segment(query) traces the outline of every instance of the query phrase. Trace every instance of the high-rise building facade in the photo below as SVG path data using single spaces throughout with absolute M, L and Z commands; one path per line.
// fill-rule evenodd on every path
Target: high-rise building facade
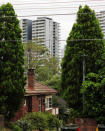
M 50 18 L 46 17 L 40 17 L 38 18 L 37 19 L 37 20 L 32 21 L 32 40 L 38 43 L 42 43 L 41 44 L 46 46 L 49 50 L 52 56 L 55 56 L 59 58 L 59 23 L 55 22 Z
M 32 40 L 32 20 L 26 19 L 21 19 L 20 22 L 20 26 L 22 30 L 22 41 L 23 43 L 27 43 L 27 42 Z
M 97 17 L 100 23 L 101 28 L 104 35 L 104 39 L 105 37 L 105 11 L 101 11 L 97 13 L 96 12 L 96 17 Z

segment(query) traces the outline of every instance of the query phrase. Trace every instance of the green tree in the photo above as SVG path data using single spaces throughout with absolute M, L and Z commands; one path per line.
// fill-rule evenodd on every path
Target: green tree
M 23 129 L 24 127 L 26 131 L 26 127 L 28 127 L 28 129 L 32 130 L 36 130 L 35 129 L 40 131 L 44 131 L 45 129 L 49 129 L 49 131 L 53 130 L 55 128 L 59 128 L 61 125 L 61 121 L 54 115 L 48 112 L 42 113 L 44 112 L 31 112 L 33 113 L 29 113 L 24 116 L 21 120 L 17 121 L 17 125 L 18 125 Z M 25 123 L 25 127 L 24 125 Z
M 97 123 L 102 124 L 104 124 L 105 122 L 105 116 L 104 118 L 105 114 L 105 54 L 103 54 L 102 57 L 103 58 L 99 60 L 98 63 L 100 63 L 101 68 L 99 69 L 97 73 L 91 73 L 87 74 L 86 79 L 83 83 L 82 90 L 83 94 L 84 92 L 85 98 L 85 110 L 84 114 L 87 118 L 87 116 L 93 118 L 95 118 L 97 121 Z
M 90 73 L 90 75 L 89 73 L 87 79 L 83 84 L 83 92 L 85 95 L 85 116 L 87 116 L 91 118 L 96 118 L 97 122 L 101 124 L 103 123 L 104 125 L 105 121 L 105 116 L 104 118 L 105 114 L 105 77 L 103 78 L 99 75 L 94 73 Z
M 46 60 L 49 55 L 49 51 L 48 50 L 45 46 L 41 45 L 41 43 L 37 44 L 38 43 L 32 42 L 31 41 L 23 45 L 24 46 L 25 54 L 25 65 L 26 69 L 30 68 L 34 68 L 36 71 L 38 67 L 43 64 L 43 61 Z
M 34 42 L 30 42 L 24 45 L 25 53 L 26 67 L 25 65 L 26 69 L 29 68 L 34 68 L 35 70 L 36 75 L 35 76 L 36 80 L 41 81 L 45 81 L 51 79 L 52 76 L 58 73 L 60 69 L 59 66 L 59 62 L 57 58 L 55 57 L 53 57 L 51 56 L 49 51 L 48 50 L 45 46 L 41 45 L 41 43 L 38 44 Z
M 50 80 L 45 81 L 44 85 L 45 84 L 48 85 L 50 87 L 58 90 L 59 91 L 61 84 L 61 75 L 59 74 L 54 75 Z
M 24 96 L 24 90 L 25 80 L 24 73 L 24 69 L 23 64 L 24 66 L 24 60 L 23 55 L 24 57 L 24 52 L 23 47 L 21 41 L 21 30 L 19 26 L 19 20 L 18 20 L 12 5 L 8 3 L 3 5 L 0 8 L 0 114 L 2 114 L 6 117 L 4 118 L 8 119 L 8 120 L 12 118 L 17 110 L 18 110 L 21 104 L 22 100 Z
M 37 75 L 37 80 L 45 82 L 46 81 L 50 81 L 53 77 L 54 76 L 58 74 L 60 70 L 59 63 L 58 59 L 56 57 L 48 56 L 50 57 L 46 57 L 48 58 L 43 61 L 43 66 L 41 66 L 37 69 L 38 77 Z
M 67 40 L 67 43 L 64 57 L 62 61 L 62 69 L 61 88 L 61 92 L 63 96 L 67 102 L 70 108 L 72 108 L 75 110 L 82 110 L 82 95 L 80 92 L 81 86 L 82 88 L 83 74 L 83 68 L 82 70 L 83 62 L 83 57 L 81 56 L 85 55 L 85 75 L 89 73 L 89 72 L 93 72 L 95 73 L 98 71 L 99 67 L 99 65 L 97 61 L 95 61 L 100 59 L 103 52 L 104 43 L 102 39 L 103 39 L 103 34 L 99 24 L 99 22 L 95 15 L 95 12 L 92 10 L 86 5 L 83 9 L 80 5 L 79 10 L 77 13 L 77 16 L 76 23 L 74 23 L 74 24 Z

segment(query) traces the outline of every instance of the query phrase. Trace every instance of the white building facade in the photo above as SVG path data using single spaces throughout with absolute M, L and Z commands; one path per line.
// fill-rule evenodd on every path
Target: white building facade
M 38 43 L 42 43 L 41 44 L 46 46 L 49 50 L 52 56 L 55 56 L 59 58 L 59 23 L 55 22 L 50 18 L 46 17 L 41 17 L 37 18 L 37 20 L 32 21 L 32 41 L 34 41 Z
M 105 11 L 101 11 L 97 13 L 96 12 L 96 17 L 97 17 L 100 23 L 101 28 L 104 35 L 104 39 L 105 37 Z

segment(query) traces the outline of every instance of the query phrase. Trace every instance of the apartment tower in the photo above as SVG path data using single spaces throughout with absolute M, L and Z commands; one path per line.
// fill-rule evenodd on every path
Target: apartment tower
M 37 20 L 32 21 L 32 41 L 33 41 L 46 46 L 49 50 L 52 56 L 55 56 L 59 58 L 59 23 L 55 22 L 50 18 L 46 17 L 38 17 Z

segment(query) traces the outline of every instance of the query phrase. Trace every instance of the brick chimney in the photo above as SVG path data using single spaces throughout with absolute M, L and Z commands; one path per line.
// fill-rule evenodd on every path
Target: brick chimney
M 34 88 L 35 76 L 34 69 L 28 69 L 28 88 Z

